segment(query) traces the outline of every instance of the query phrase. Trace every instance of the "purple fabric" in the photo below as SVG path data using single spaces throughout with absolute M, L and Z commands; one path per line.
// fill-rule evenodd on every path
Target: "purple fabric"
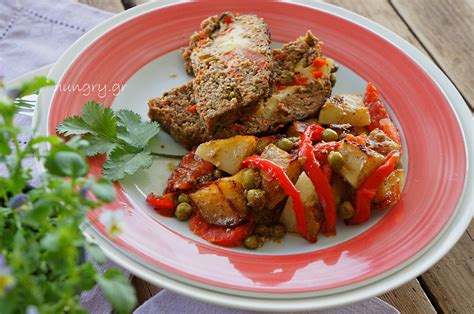
M 28 72 L 52 63 L 80 36 L 99 22 L 109 17 L 110 14 L 70 0 L 53 1 L 45 0 L 0 0 L 0 74 L 8 81 Z M 169 291 L 163 290 L 134 311 L 138 314 L 163 313 L 252 313 L 204 303 Z M 396 309 L 376 298 L 359 303 L 316 313 L 399 313 Z M 110 313 L 111 309 L 109 304 L 105 301 L 99 289 L 97 287 L 81 295 L 81 302 L 90 313 Z M 29 140 L 30 136 L 31 117 L 19 115 L 15 121 L 24 132 L 20 140 L 24 144 Z M 34 160 L 27 160 L 24 166 L 32 169 L 33 185 L 37 185 L 39 181 Z M 97 267 L 101 272 L 115 264 L 108 261 L 104 264 Z M 0 176 L 5 174 L 5 170 L 0 164 Z
M 257 312 L 232 309 L 196 301 L 184 296 L 165 290 L 163 290 L 154 297 L 148 300 L 133 313 L 136 314 L 171 313 L 195 313 L 218 314 L 242 314 L 259 313 Z M 371 299 L 347 306 L 340 307 L 332 309 L 314 312 L 302 312 L 305 313 L 334 314 L 352 314 L 356 313 L 373 314 L 385 314 L 400 313 L 395 308 L 377 298 Z
M 30 71 L 55 62 L 62 53 L 79 37 L 94 26 L 112 14 L 69 0 L 52 1 L 48 0 L 0 0 L 0 60 L 4 64 L 5 82 Z

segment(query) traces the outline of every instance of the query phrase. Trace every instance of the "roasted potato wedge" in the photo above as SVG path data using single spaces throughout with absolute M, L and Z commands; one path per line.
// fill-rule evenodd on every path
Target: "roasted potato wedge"
M 382 164 L 385 160 L 384 156 L 367 147 L 345 140 L 343 140 L 337 150 L 343 156 L 344 166 L 337 171 L 352 187 L 356 189 L 360 187 L 360 186 L 371 172 Z
M 363 103 L 362 95 L 343 94 L 345 95 L 339 95 L 329 98 L 323 106 L 319 114 L 319 122 L 322 124 L 344 124 L 348 123 L 356 127 L 366 126 L 370 124 L 370 115 L 368 110 Z
M 296 157 L 279 148 L 275 144 L 270 144 L 265 149 L 261 155 L 264 158 L 274 162 L 274 163 L 283 168 L 291 181 L 295 183 L 302 171 L 302 167 Z M 266 208 L 273 208 L 279 204 L 287 196 L 276 181 L 267 173 L 262 173 L 262 188 L 267 194 L 267 199 Z
M 196 151 L 196 155 L 216 166 L 217 168 L 230 174 L 234 174 L 239 171 L 241 162 L 247 157 L 252 154 L 257 143 L 257 138 L 254 136 L 236 136 L 225 139 L 213 140 L 199 145 Z
M 331 179 L 331 184 L 336 204 L 336 206 L 347 200 L 352 200 L 354 195 L 353 195 L 355 191 L 354 190 L 349 183 L 346 182 L 343 178 L 338 175 L 333 175 Z
M 315 241 L 320 228 L 320 223 L 315 214 L 315 209 L 319 207 L 318 197 L 313 184 L 305 172 L 302 172 L 295 184 L 295 186 L 300 193 L 301 198 L 305 208 L 305 217 L 308 229 L 309 238 Z M 287 227 L 287 231 L 297 233 L 297 228 L 296 217 L 294 211 L 293 202 L 292 198 L 288 198 L 282 213 L 280 220 Z
M 389 207 L 393 205 L 398 202 L 400 198 L 403 180 L 404 172 L 402 169 L 396 169 L 387 177 L 378 189 L 375 196 L 373 200 L 375 208 L 381 209 Z
M 232 177 L 224 178 L 217 181 L 216 183 L 221 192 L 224 196 L 231 204 L 238 213 L 242 216 L 246 216 L 247 212 L 247 208 L 246 203 L 244 196 L 244 189 L 241 183 Z
M 211 224 L 219 226 L 228 226 L 228 227 L 236 225 L 243 221 L 247 215 L 247 208 L 243 196 L 243 187 L 239 182 L 230 178 L 225 178 L 209 185 L 189 195 L 194 204 L 200 212 L 204 219 Z

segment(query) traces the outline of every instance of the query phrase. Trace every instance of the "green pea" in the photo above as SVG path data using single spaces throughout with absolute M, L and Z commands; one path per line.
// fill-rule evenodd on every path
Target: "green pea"
M 258 225 L 255 229 L 255 233 L 260 236 L 265 237 L 270 237 L 272 234 L 272 228 L 265 225 Z
M 343 203 L 338 206 L 338 215 L 343 219 L 348 219 L 354 216 L 355 212 L 355 210 L 352 204 L 348 201 L 344 201 Z
M 215 169 L 213 173 L 213 176 L 217 179 L 225 176 L 225 173 L 222 171 L 218 169 Z
M 234 98 L 236 98 L 236 93 L 233 91 L 229 93 L 227 98 L 229 99 L 227 100 L 230 100 Z
M 178 199 L 178 203 L 189 203 L 190 201 L 190 199 L 188 195 L 184 193 L 180 193 L 182 194 L 179 194 Z
M 338 136 L 337 132 L 329 128 L 326 128 L 322 133 L 322 139 L 327 142 L 333 141 L 337 141 L 338 140 Z
M 247 236 L 244 241 L 244 246 L 248 249 L 254 250 L 262 246 L 263 245 L 263 241 L 256 235 L 249 235 L 251 236 Z
M 248 190 L 246 197 L 247 197 L 247 204 L 254 209 L 261 209 L 264 207 L 265 203 L 265 191 L 264 191 L 260 189 L 250 189 L 252 190 Z
M 257 185 L 257 174 L 254 170 L 250 169 L 247 169 L 243 174 L 243 178 L 242 183 L 244 188 L 247 189 L 252 189 L 256 187 Z
M 328 162 L 331 168 L 335 170 L 341 169 L 344 165 L 344 160 L 342 154 L 338 152 L 334 151 L 332 151 L 328 156 Z
M 282 224 L 276 224 L 272 226 L 271 231 L 271 235 L 273 239 L 278 240 L 282 238 L 283 238 L 286 233 L 286 227 Z
M 192 206 L 188 203 L 179 203 L 175 211 L 175 215 L 178 220 L 185 221 L 189 219 L 193 212 L 193 210 Z
M 281 139 L 277 141 L 276 145 L 281 149 L 287 151 L 287 152 L 292 150 L 294 147 L 294 143 L 290 140 L 287 138 L 281 138 Z

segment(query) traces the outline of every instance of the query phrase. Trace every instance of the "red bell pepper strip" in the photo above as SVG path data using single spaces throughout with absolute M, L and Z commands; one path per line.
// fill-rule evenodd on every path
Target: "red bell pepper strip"
M 336 226 L 337 218 L 336 205 L 332 189 L 328 179 L 321 168 L 319 163 L 315 155 L 311 140 L 317 140 L 321 138 L 321 134 L 324 129 L 317 125 L 311 125 L 306 128 L 302 136 L 298 152 L 299 158 L 305 158 L 306 160 L 303 165 L 303 168 L 315 187 L 315 189 L 324 212 L 324 221 L 322 227 L 322 232 L 327 236 L 331 236 L 336 234 Z
M 229 247 L 236 247 L 240 245 L 247 235 L 249 235 L 253 227 L 253 222 L 250 220 L 246 222 L 230 228 L 222 226 L 216 226 L 209 223 L 203 218 L 199 211 L 196 211 L 195 215 L 190 219 L 189 224 L 189 228 L 193 233 L 209 242 L 220 246 Z
M 151 205 L 152 205 L 157 212 L 162 215 L 167 217 L 171 217 L 174 216 L 174 212 L 177 206 L 177 203 L 175 199 L 175 193 L 168 193 L 162 196 L 155 195 L 154 193 L 150 193 L 147 197 L 146 201 Z
M 371 210 L 371 202 L 375 195 L 378 188 L 390 174 L 394 170 L 395 164 L 400 155 L 400 151 L 394 151 L 389 154 L 385 162 L 371 173 L 357 191 L 355 197 L 355 215 L 346 221 L 347 224 L 352 225 L 356 225 L 365 222 L 370 218 Z
M 252 155 L 244 160 L 242 163 L 242 167 L 247 167 L 251 165 L 268 173 L 271 177 L 277 181 L 286 194 L 293 198 L 293 205 L 295 212 L 296 219 L 298 232 L 306 239 L 308 239 L 308 233 L 307 226 L 305 218 L 304 210 L 304 206 L 301 199 L 299 191 L 296 188 L 283 169 L 271 161 L 263 158 L 257 155 Z

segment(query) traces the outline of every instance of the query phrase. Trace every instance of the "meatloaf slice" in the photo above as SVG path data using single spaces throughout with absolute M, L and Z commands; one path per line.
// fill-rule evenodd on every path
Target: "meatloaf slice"
M 211 17 L 203 21 L 200 32 L 192 36 L 189 47 L 184 49 L 183 57 L 186 61 L 186 68 L 194 73 L 196 77 L 193 84 L 193 89 L 198 112 L 206 128 L 211 134 L 220 126 L 228 125 L 237 119 L 240 113 L 247 111 L 256 106 L 258 102 L 271 94 L 272 56 L 270 45 L 270 37 L 267 25 L 262 19 L 253 14 L 237 15 L 230 13 L 224 13 L 219 17 Z
M 189 149 L 201 143 L 209 140 L 209 138 L 203 124 L 195 110 L 195 103 L 193 97 L 193 82 L 191 81 L 179 87 L 173 89 L 165 93 L 160 97 L 154 98 L 149 101 L 149 116 L 152 121 L 157 121 L 163 130 L 170 134 L 176 141 Z
M 214 138 L 224 138 L 233 136 L 237 134 L 258 134 L 275 132 L 280 128 L 295 120 L 299 120 L 315 116 L 332 92 L 331 74 L 336 68 L 332 60 L 322 56 L 319 41 L 309 30 L 305 36 L 300 37 L 296 41 L 286 44 L 280 49 L 273 50 L 274 68 L 273 77 L 275 84 L 271 97 L 265 100 L 260 101 L 256 109 L 250 114 L 242 115 L 231 125 L 219 128 L 216 132 Z M 324 65 L 320 67 L 315 66 L 313 60 L 323 60 Z M 316 75 L 318 71 L 320 76 Z
M 149 116 L 151 120 L 159 122 L 163 129 L 172 135 L 175 140 L 187 148 L 191 148 L 201 143 L 212 139 L 229 137 L 239 134 L 259 134 L 273 132 L 292 121 L 315 116 L 331 93 L 331 86 L 330 75 L 334 65 L 330 59 L 324 58 L 327 62 L 323 69 L 323 75 L 316 80 L 311 72 L 314 60 L 322 57 L 319 41 L 310 31 L 305 36 L 300 37 L 296 41 L 286 44 L 280 49 L 273 50 L 274 70 L 273 77 L 276 82 L 273 95 L 266 100 L 260 101 L 255 110 L 248 114 L 240 116 L 237 122 L 224 127 L 219 127 L 215 133 L 211 134 L 207 131 L 198 115 L 194 110 L 193 83 L 189 82 L 164 94 L 163 96 L 151 99 L 149 103 Z

